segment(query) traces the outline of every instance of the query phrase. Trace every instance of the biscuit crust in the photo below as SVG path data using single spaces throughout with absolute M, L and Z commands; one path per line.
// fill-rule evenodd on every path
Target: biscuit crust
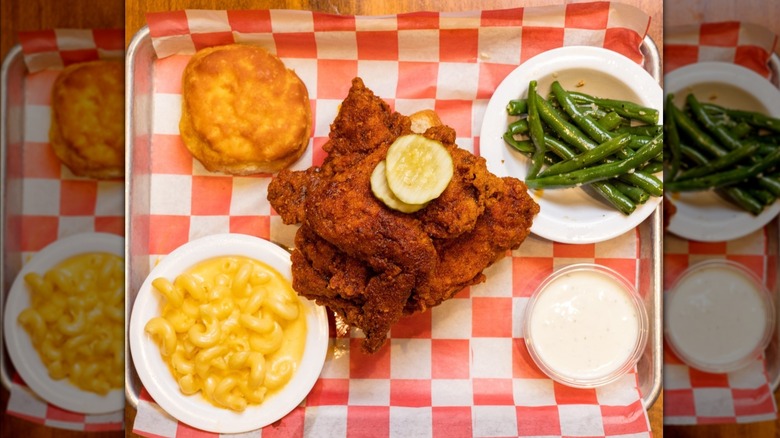
M 194 55 L 183 72 L 182 83 L 182 114 L 179 127 L 184 144 L 208 171 L 239 175 L 276 172 L 291 165 L 302 155 L 308 144 L 311 128 L 311 110 L 307 88 L 294 72 L 286 68 L 282 61 L 262 48 L 248 45 L 235 44 L 202 49 Z
M 75 175 L 99 179 L 122 178 L 124 174 L 125 141 L 124 134 L 124 64 L 120 61 L 101 60 L 69 65 L 58 76 L 53 86 L 51 103 L 52 113 L 49 135 L 50 142 L 56 155 Z

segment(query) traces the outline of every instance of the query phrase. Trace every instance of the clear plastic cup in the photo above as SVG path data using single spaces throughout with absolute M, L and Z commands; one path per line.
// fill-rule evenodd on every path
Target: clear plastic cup
M 596 264 L 583 263 L 566 266 L 554 272 L 541 283 L 531 297 L 525 311 L 524 324 L 524 336 L 530 355 L 539 368 L 552 379 L 568 386 L 582 388 L 590 388 L 605 385 L 614 381 L 633 369 L 642 355 L 647 342 L 649 326 L 647 314 L 642 300 L 631 283 L 612 269 Z
M 724 373 L 743 368 L 762 353 L 771 340 L 775 318 L 774 306 L 770 294 L 758 277 L 741 264 L 727 260 L 710 260 L 695 264 L 683 272 L 664 297 L 665 311 L 664 332 L 668 347 L 686 364 L 700 370 L 715 373 Z

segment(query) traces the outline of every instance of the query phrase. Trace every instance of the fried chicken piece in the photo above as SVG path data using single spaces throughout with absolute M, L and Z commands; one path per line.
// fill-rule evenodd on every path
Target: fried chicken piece
M 349 324 L 362 330 L 366 337 L 362 347 L 368 352 L 375 352 L 383 345 L 389 328 L 405 315 L 430 308 L 453 296 L 464 287 L 484 281 L 483 270 L 523 242 L 540 207 L 528 196 L 525 184 L 514 178 L 498 178 L 487 170 L 485 160 L 457 147 L 454 129 L 443 125 L 429 127 L 423 135 L 442 143 L 451 154 L 454 166 L 453 178 L 442 194 L 415 214 L 404 214 L 386 207 L 371 191 L 370 176 L 377 163 L 385 159 L 389 146 L 398 136 L 411 133 L 410 118 L 391 111 L 388 105 L 366 88 L 357 77 L 331 128 L 329 140 L 323 147 L 329 154 L 321 166 L 298 172 L 282 171 L 269 185 L 268 199 L 285 223 L 302 223 L 295 240 L 296 247 L 292 255 L 293 286 L 298 293 L 332 309 Z

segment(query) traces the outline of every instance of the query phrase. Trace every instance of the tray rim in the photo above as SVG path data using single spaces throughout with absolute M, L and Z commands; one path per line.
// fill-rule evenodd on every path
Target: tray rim
M 0 101 L 0 156 L 0 179 L 3 183 L 4 190 L 0 193 L 0 232 L 5 233 L 6 227 L 6 183 L 7 169 L 6 154 L 8 146 L 8 116 L 9 106 L 7 87 L 11 66 L 23 58 L 23 54 L 21 44 L 15 44 L 9 51 L 2 63 L 2 70 L 0 74 L 0 85 L 3 90 Z M 4 387 L 10 391 L 13 384 L 6 362 L 11 360 L 6 356 L 4 330 L 0 327 L 0 368 L 0 381 Z M 5 303 L 8 293 L 5 289 L 6 274 L 5 270 L 6 254 L 4 246 L 0 248 L 0 289 L 0 315 L 5 316 Z
M 131 279 L 129 273 L 130 269 L 130 251 L 134 237 L 131 231 L 132 227 L 131 212 L 130 190 L 131 184 L 126 180 L 125 185 L 124 223 L 125 233 L 125 318 L 124 332 L 125 340 L 124 346 L 125 362 L 124 372 L 126 409 L 130 405 L 136 410 L 139 404 L 140 396 L 134 382 L 139 381 L 132 359 L 128 338 L 129 332 L 129 323 L 133 305 L 129 297 Z M 145 25 L 134 35 L 127 49 L 125 61 L 125 175 L 132 176 L 133 128 L 135 119 L 133 115 L 134 81 L 134 71 L 136 63 L 136 54 L 144 43 L 152 44 L 149 27 Z
M 652 293 L 651 301 L 654 308 L 653 322 L 655 329 L 650 339 L 651 343 L 653 379 L 648 393 L 642 395 L 643 406 L 648 409 L 655 403 L 662 389 L 662 369 L 663 363 L 661 350 L 662 346 L 662 273 L 663 258 L 662 245 L 662 208 L 660 205 L 645 222 L 649 222 L 652 268 L 649 273 L 653 288 L 647 293 Z M 126 165 L 126 175 L 132 175 L 133 130 L 134 74 L 138 52 L 144 44 L 151 44 L 151 36 L 148 26 L 143 26 L 133 37 L 128 47 L 126 58 L 126 103 L 125 107 Z M 640 47 L 645 59 L 643 66 L 658 83 L 662 80 L 659 50 L 657 46 L 650 36 L 646 34 Z M 125 351 L 126 357 L 125 378 L 126 406 L 138 407 L 140 395 L 133 384 L 137 380 L 129 349 L 126 344 Z M 126 270 L 130 270 L 130 249 L 132 242 L 130 207 L 131 184 L 125 184 L 125 236 L 126 240 L 125 253 Z M 131 300 L 125 299 L 126 318 L 128 318 L 132 310 Z M 131 275 L 126 271 L 126 296 L 129 292 Z M 127 325 L 125 331 L 127 336 Z

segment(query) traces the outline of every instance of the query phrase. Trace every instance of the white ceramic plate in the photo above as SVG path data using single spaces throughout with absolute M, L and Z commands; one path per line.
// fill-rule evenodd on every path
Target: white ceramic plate
M 523 180 L 527 174 L 529 160 L 505 144 L 502 137 L 512 117 L 507 115 L 505 108 L 509 100 L 527 96 L 527 90 L 530 80 L 538 80 L 538 92 L 547 97 L 552 81 L 559 80 L 564 88 L 583 92 L 606 98 L 613 98 L 632 101 L 662 111 L 663 95 L 659 85 L 648 72 L 629 59 L 611 50 L 593 47 L 565 47 L 544 52 L 520 65 L 504 79 L 492 96 L 486 110 L 480 134 L 480 154 L 486 159 L 489 170 L 499 176 L 512 176 Z M 559 242 L 570 243 L 592 243 L 607 240 L 622 234 L 634 228 L 650 215 L 661 201 L 661 197 L 652 197 L 628 216 L 621 213 L 588 188 L 570 188 L 529 192 L 540 206 L 540 214 L 535 218 L 531 231 L 538 236 Z M 584 81 L 584 85 L 577 87 L 579 81 Z
M 700 101 L 716 103 L 727 107 L 761 112 L 780 118 L 780 91 L 767 80 L 749 69 L 730 63 L 707 62 L 694 64 L 675 70 L 665 77 L 665 89 L 667 93 L 674 93 L 677 106 L 681 108 L 688 93 L 692 92 Z M 780 212 L 780 201 L 776 202 L 756 217 L 726 201 L 712 191 L 677 193 L 667 198 L 676 205 L 677 210 L 670 220 L 668 231 L 686 239 L 701 241 L 726 241 L 745 236 L 763 227 Z
M 301 297 L 306 315 L 307 331 L 306 346 L 302 360 L 294 376 L 279 392 L 259 405 L 249 405 L 244 412 L 236 412 L 216 407 L 204 399 L 199 393 L 188 397 L 182 393 L 160 354 L 158 345 L 144 332 L 145 323 L 159 314 L 162 298 L 151 287 L 151 280 L 160 277 L 173 278 L 199 262 L 214 257 L 235 255 L 249 257 L 266 263 L 291 281 L 291 265 L 289 253 L 271 242 L 253 236 L 238 234 L 218 234 L 194 240 L 176 249 L 163 259 L 151 272 L 140 288 L 133 307 L 128 333 L 133 362 L 141 381 L 156 403 L 176 419 L 195 428 L 218 433 L 241 433 L 261 428 L 278 420 L 294 409 L 306 397 L 318 378 L 324 363 L 329 341 L 328 324 L 325 309 Z
M 34 255 L 30 261 L 24 265 L 12 284 L 6 304 L 4 318 L 4 333 L 7 349 L 14 367 L 31 390 L 47 402 L 66 410 L 87 414 L 103 414 L 118 411 L 124 408 L 124 388 L 114 389 L 104 396 L 82 390 L 70 383 L 67 379 L 55 380 L 49 377 L 48 372 L 32 344 L 29 334 L 16 322 L 20 312 L 30 306 L 29 292 L 24 280 L 25 275 L 32 272 L 42 274 L 69 257 L 90 252 L 102 252 L 124 257 L 124 239 L 117 235 L 104 233 L 87 233 L 70 236 L 56 241 Z

